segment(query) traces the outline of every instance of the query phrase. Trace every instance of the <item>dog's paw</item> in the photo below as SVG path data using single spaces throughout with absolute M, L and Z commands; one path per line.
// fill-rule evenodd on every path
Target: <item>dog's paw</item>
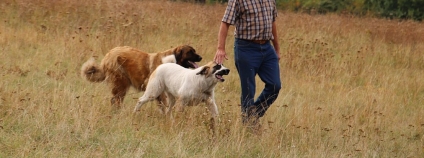
M 136 113 L 140 111 L 140 109 L 135 108 L 133 111 L 133 113 Z

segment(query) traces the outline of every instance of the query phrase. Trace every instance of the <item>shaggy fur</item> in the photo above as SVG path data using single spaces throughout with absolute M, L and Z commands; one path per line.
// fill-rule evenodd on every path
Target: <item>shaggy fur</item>
M 195 68 L 198 66 L 194 63 L 202 60 L 201 56 L 196 53 L 195 49 L 188 45 L 184 45 L 158 53 L 146 53 L 134 48 L 127 46 L 117 47 L 109 51 L 98 66 L 93 58 L 90 59 L 81 66 L 81 75 L 90 82 L 100 82 L 105 80 L 111 85 L 112 97 L 111 101 L 112 105 L 116 105 L 119 107 L 123 100 L 128 90 L 131 86 L 140 91 L 144 91 L 146 88 L 150 74 L 162 63 L 175 63 L 180 65 L 185 68 Z M 158 99 L 159 103 L 166 103 L 166 95 L 161 95 Z
M 196 69 L 186 69 L 176 64 L 168 63 L 160 65 L 152 74 L 149 80 L 149 83 L 143 96 L 139 98 L 134 111 L 135 112 L 140 110 L 141 106 L 147 102 L 159 97 L 164 92 L 168 95 L 169 102 L 167 114 L 171 114 L 172 108 L 175 104 L 182 111 L 186 105 L 196 105 L 202 102 L 206 103 L 208 108 L 211 113 L 212 129 L 214 129 L 215 119 L 218 115 L 218 109 L 214 97 L 214 88 L 218 82 L 224 82 L 223 75 L 228 75 L 230 70 L 221 65 L 219 65 L 213 62 L 209 62 L 209 63 Z

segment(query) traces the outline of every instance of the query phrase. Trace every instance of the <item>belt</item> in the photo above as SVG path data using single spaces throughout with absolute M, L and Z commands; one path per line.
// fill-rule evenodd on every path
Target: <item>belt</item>
M 270 40 L 248 40 L 254 43 L 260 44 L 264 44 L 268 42 Z

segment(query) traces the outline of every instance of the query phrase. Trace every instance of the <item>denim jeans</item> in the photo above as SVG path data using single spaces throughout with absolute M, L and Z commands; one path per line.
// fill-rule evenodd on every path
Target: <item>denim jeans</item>
M 259 44 L 246 40 L 239 39 L 235 39 L 234 50 L 235 60 L 235 64 L 240 78 L 242 94 L 241 92 L 241 109 L 242 113 L 246 114 L 251 107 L 249 106 L 255 106 L 256 113 L 260 118 L 264 115 L 267 110 L 276 99 L 278 96 L 281 86 L 279 65 L 279 61 L 274 48 L 269 41 L 264 44 Z M 254 100 L 255 92 L 256 88 L 255 77 L 257 74 L 265 84 L 265 86 L 261 93 L 256 100 Z

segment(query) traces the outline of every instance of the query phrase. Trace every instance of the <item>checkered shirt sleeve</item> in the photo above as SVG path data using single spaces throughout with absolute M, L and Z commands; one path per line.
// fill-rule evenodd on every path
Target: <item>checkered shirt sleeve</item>
M 223 22 L 233 25 L 235 24 L 236 19 L 236 15 L 239 11 L 235 8 L 238 6 L 237 0 L 228 0 L 228 4 L 223 18 L 222 21 Z

